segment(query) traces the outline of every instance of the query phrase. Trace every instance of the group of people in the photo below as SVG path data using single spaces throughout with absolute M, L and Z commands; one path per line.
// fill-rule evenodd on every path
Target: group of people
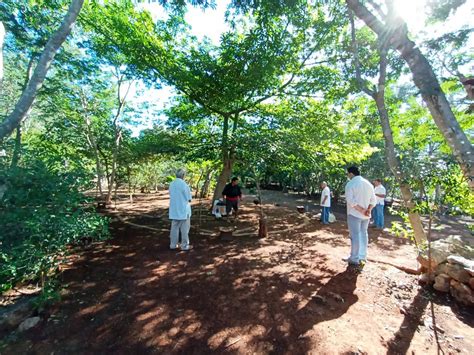
M 375 179 L 373 185 L 367 180 L 361 176 L 358 167 L 352 166 L 347 169 L 347 175 L 349 179 L 345 187 L 345 193 L 347 209 L 347 220 L 351 243 L 351 249 L 350 256 L 344 259 L 349 265 L 362 267 L 366 263 L 368 239 L 368 226 L 372 217 L 374 222 L 373 227 L 384 229 L 384 204 L 386 191 L 380 179 Z M 179 240 L 179 234 L 181 234 L 180 250 L 186 251 L 190 249 L 189 238 L 191 211 L 191 190 L 184 180 L 185 171 L 181 169 L 176 172 L 176 179 L 170 184 L 169 191 L 170 196 L 169 219 L 171 220 L 170 245 L 171 250 L 177 249 Z M 225 187 L 222 192 L 226 207 L 226 214 L 234 213 L 236 218 L 239 208 L 239 203 L 242 198 L 242 193 L 238 182 L 238 178 L 234 177 Z M 331 193 L 327 183 L 322 181 L 321 186 L 321 221 L 324 225 L 329 223 L 331 200 Z

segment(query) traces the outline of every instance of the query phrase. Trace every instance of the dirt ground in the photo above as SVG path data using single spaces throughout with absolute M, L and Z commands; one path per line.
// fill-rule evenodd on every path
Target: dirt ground
M 337 222 L 328 226 L 321 225 L 316 217 L 319 210 L 311 201 L 278 192 L 264 192 L 264 209 L 268 219 L 269 236 L 264 239 L 256 238 L 258 209 L 252 202 L 253 196 L 245 197 L 238 221 L 216 220 L 203 208 L 200 213 L 197 200 L 194 205 L 190 239 L 194 248 L 188 252 L 169 251 L 169 222 L 167 218 L 167 196 L 165 192 L 138 196 L 132 204 L 125 198 L 108 212 L 112 217 L 112 239 L 103 243 L 94 243 L 74 254 L 61 276 L 64 288 L 61 301 L 47 309 L 40 325 L 22 334 L 16 334 L 0 352 L 4 354 L 34 353 L 43 354 L 97 353 L 162 353 L 203 354 L 210 353 L 307 354 L 420 354 L 453 353 L 474 354 L 474 310 L 459 306 L 447 296 L 419 286 L 416 276 L 406 274 L 390 264 L 416 268 L 415 254 L 412 246 L 386 232 L 370 230 L 369 261 L 360 275 L 347 269 L 341 258 L 347 256 L 349 249 L 344 211 L 335 207 Z M 235 237 L 225 241 L 219 237 L 219 227 L 235 227 Z M 456 223 L 438 227 L 445 233 L 462 231 L 463 227 Z M 300 215 L 294 206 L 307 203 L 309 212 Z

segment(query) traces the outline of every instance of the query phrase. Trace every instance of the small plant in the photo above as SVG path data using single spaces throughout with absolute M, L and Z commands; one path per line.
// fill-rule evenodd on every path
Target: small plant
M 43 283 L 41 292 L 37 298 L 35 299 L 34 304 L 36 309 L 41 310 L 50 305 L 54 303 L 60 301 L 61 297 L 59 290 L 59 284 L 57 280 L 53 278 L 49 278 L 44 284 Z

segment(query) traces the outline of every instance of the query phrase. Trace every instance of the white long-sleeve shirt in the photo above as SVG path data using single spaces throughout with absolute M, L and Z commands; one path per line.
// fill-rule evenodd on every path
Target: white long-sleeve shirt
M 375 206 L 376 202 L 376 198 L 373 185 L 368 181 L 360 176 L 355 176 L 345 185 L 345 193 L 347 208 L 347 214 L 349 214 L 362 219 L 370 219 L 370 217 L 356 210 L 354 207 L 358 205 L 365 209 L 367 209 L 370 205 Z
M 184 180 L 177 178 L 170 184 L 169 189 L 170 200 L 169 211 L 169 219 L 176 220 L 185 220 L 191 217 L 191 209 L 190 202 L 192 198 L 191 191 L 189 187 Z

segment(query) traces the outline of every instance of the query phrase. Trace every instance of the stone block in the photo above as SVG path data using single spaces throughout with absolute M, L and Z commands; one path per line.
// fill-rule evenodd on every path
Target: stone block
M 435 277 L 435 282 L 433 286 L 437 291 L 444 292 L 449 292 L 450 288 L 450 282 L 451 278 L 449 275 L 445 274 L 441 274 Z
M 463 266 L 456 264 L 447 264 L 446 267 L 446 274 L 450 276 L 452 278 L 462 283 L 469 283 L 469 281 L 471 277 L 469 273 L 463 267 Z
M 450 291 L 451 295 L 459 302 L 468 306 L 474 306 L 474 291 L 468 286 L 453 279 L 450 282 L 450 287 L 451 285 Z

